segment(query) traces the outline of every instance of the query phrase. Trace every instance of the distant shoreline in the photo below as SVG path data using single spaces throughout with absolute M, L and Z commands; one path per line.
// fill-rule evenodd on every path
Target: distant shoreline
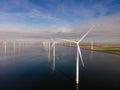
M 98 46 L 93 46 L 94 48 L 92 50 L 95 51 L 107 53 L 118 55 L 120 55 L 120 47 L 112 47 L 106 46 L 102 46 L 96 47 Z M 91 49 L 90 46 L 85 47 L 87 46 L 81 46 L 82 49 L 91 50 Z M 88 47 L 89 47 L 89 48 L 88 49 Z
M 93 50 L 90 45 L 80 45 L 81 49 L 90 50 L 101 52 L 113 54 L 118 55 L 120 55 L 120 46 L 116 45 L 118 46 L 112 45 L 94 45 L 93 48 Z M 72 44 L 71 47 L 76 48 L 76 45 Z M 70 45 L 68 43 L 64 46 L 66 46 L 70 47 Z

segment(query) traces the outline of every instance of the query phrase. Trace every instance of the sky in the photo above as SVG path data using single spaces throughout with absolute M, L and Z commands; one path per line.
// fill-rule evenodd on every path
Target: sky
M 106 42 L 119 43 L 120 39 L 120 0 L 0 0 L 0 37 L 1 39 L 14 38 L 38 38 L 36 39 L 43 38 L 51 38 L 49 37 L 56 38 L 80 38 L 88 29 L 94 25 L 95 25 L 95 27 L 84 40 L 84 41 L 88 41 L 93 40 L 99 42 Z

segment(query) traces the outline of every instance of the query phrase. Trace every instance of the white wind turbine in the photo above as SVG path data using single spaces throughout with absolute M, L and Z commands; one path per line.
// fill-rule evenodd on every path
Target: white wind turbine
M 56 52 L 55 53 L 56 48 L 57 47 L 55 47 L 58 42 L 56 42 L 56 41 L 52 39 L 52 43 L 53 51 L 53 56 L 55 56 L 55 54 Z
M 93 63 L 93 48 L 94 50 L 93 45 L 93 40 L 91 40 L 91 60 Z
M 50 61 L 50 42 L 48 42 L 48 58 Z
M 13 43 L 13 47 L 14 53 L 15 55 L 15 51 L 16 45 L 15 40 Z
M 53 52 L 53 60 L 52 69 L 54 73 L 55 67 L 55 51 L 56 47 L 55 49 L 56 42 L 52 39 L 53 43 L 52 42 Z
M 7 48 L 7 41 L 4 41 L 4 48 L 5 56 L 6 58 L 6 54 L 7 50 L 6 52 Z
M 55 68 L 55 64 L 56 58 L 55 60 L 56 50 L 56 44 L 60 42 L 56 42 L 56 41 L 52 39 L 52 43 L 53 51 L 53 64 L 52 69 L 54 73 Z
M 55 48 L 56 42 L 54 41 L 52 46 L 53 48 L 53 56 L 55 56 Z
M 76 63 L 76 84 L 79 84 L 79 56 L 80 56 L 83 67 L 84 67 L 84 64 L 82 56 L 81 51 L 79 44 L 85 37 L 95 26 L 92 26 L 81 38 L 77 41 L 68 40 L 66 39 L 60 39 L 62 40 L 75 43 L 77 46 L 77 50 Z

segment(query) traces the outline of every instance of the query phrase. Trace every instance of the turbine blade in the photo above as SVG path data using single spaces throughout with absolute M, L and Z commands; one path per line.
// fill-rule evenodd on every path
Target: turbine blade
M 64 41 L 76 43 L 76 41 L 65 39 L 59 39 Z
M 77 44 L 77 49 L 80 56 L 83 67 L 84 67 L 84 64 L 82 56 L 81 51 L 79 44 Z
M 86 33 L 82 36 L 78 42 L 81 42 L 85 37 L 95 26 L 94 24 Z

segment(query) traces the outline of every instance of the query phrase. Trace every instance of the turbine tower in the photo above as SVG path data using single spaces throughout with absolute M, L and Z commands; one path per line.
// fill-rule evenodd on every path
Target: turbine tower
M 93 40 L 91 40 L 91 63 L 93 63 L 93 48 L 94 50 L 93 45 Z
M 55 47 L 56 43 L 52 38 L 52 42 L 53 52 L 53 56 L 55 56 Z
M 82 65 L 84 68 L 84 64 L 82 56 L 81 51 L 79 44 L 86 36 L 95 26 L 93 26 L 81 37 L 78 41 L 74 41 L 65 39 L 60 39 L 62 40 L 75 43 L 77 46 L 77 50 L 76 63 L 76 84 L 79 84 L 79 56 L 81 59 Z
M 55 44 L 57 43 L 53 42 L 53 56 L 55 56 Z
M 15 55 L 15 51 L 16 45 L 15 40 L 13 43 L 13 47 L 14 53 Z
M 6 44 L 8 43 L 5 41 L 4 42 L 4 49 L 5 59 L 6 57 L 6 51 L 7 53 L 6 49 L 7 50 L 6 46 L 7 48 Z
M 48 58 L 50 61 L 50 41 L 48 44 Z
M 52 42 L 53 52 L 53 58 L 52 69 L 54 73 L 55 67 L 55 47 L 56 43 L 52 38 L 53 44 Z

